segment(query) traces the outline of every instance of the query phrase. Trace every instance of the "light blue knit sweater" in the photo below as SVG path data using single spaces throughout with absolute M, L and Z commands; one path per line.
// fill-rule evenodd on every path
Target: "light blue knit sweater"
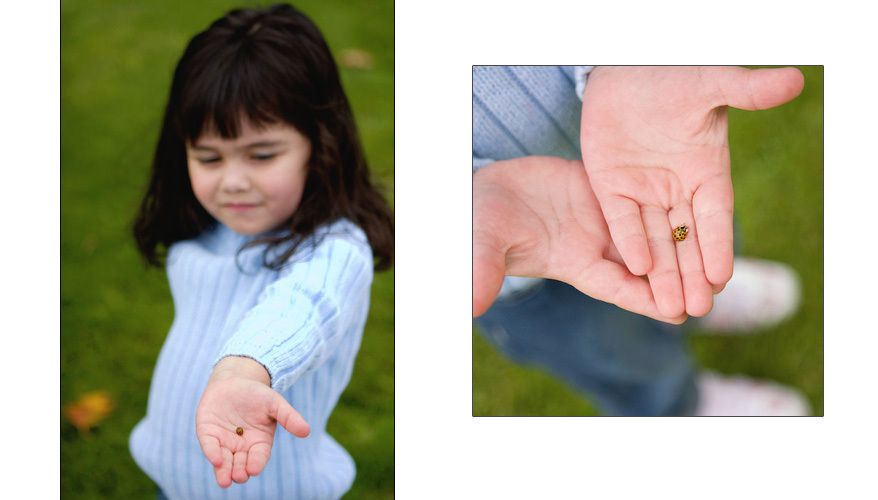
M 344 219 L 318 231 L 316 247 L 306 241 L 291 259 L 292 264 L 277 273 L 261 266 L 263 247 L 250 248 L 241 253 L 236 264 L 236 251 L 249 239 L 221 224 L 195 239 L 179 242 L 169 248 L 167 271 L 176 315 L 154 370 L 145 418 L 138 423 L 130 437 L 130 450 L 137 463 L 172 499 L 338 498 L 351 487 L 356 470 L 350 455 L 325 432 L 326 422 L 351 376 L 368 311 L 373 264 L 372 253 L 363 231 Z M 217 485 L 212 465 L 204 458 L 195 435 L 195 410 L 216 361 L 227 355 L 246 355 L 262 363 L 270 372 L 272 388 L 280 392 L 311 426 L 311 435 L 306 439 L 295 438 L 278 425 L 271 457 L 262 473 L 242 485 L 235 484 L 224 490 Z

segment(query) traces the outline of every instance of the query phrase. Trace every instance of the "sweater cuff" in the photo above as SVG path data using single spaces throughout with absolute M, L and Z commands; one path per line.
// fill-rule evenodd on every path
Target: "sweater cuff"
M 320 363 L 329 353 L 326 332 L 336 331 L 340 311 L 333 301 L 324 297 L 313 305 L 314 309 L 304 321 L 291 324 L 281 320 L 276 331 L 240 331 L 229 339 L 215 359 L 214 365 L 227 356 L 240 356 L 249 358 L 261 364 L 269 374 L 270 386 L 281 393 L 291 386 L 312 367 Z M 295 311 L 295 317 L 303 311 Z
M 212 365 L 213 369 L 224 359 L 228 357 L 242 357 L 247 358 L 259 364 L 264 369 L 268 372 L 269 376 L 269 386 L 272 386 L 273 378 L 272 373 L 265 363 L 251 356 L 243 354 L 222 354 L 216 358 Z
M 576 94 L 579 99 L 582 100 L 583 95 L 585 87 L 587 80 L 588 73 L 594 69 L 594 66 L 574 66 L 574 73 Z
M 495 162 L 495 160 L 486 158 L 481 158 L 473 157 L 472 169 L 472 173 L 475 174 L 479 170 L 490 164 Z
M 237 356 L 250 358 L 263 366 L 269 374 L 269 384 L 271 388 L 281 392 L 286 388 L 292 385 L 305 373 L 307 366 L 307 355 L 301 354 L 307 342 L 302 343 L 298 346 L 293 348 L 293 352 L 281 352 L 267 349 L 257 343 L 240 342 L 232 339 L 223 349 L 214 362 L 214 368 L 221 359 L 230 356 Z

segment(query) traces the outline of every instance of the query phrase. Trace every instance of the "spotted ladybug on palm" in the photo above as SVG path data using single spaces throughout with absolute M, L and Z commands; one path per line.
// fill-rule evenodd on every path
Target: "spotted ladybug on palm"
M 682 241 L 686 239 L 689 229 L 687 225 L 681 225 L 674 228 L 672 234 L 675 241 Z

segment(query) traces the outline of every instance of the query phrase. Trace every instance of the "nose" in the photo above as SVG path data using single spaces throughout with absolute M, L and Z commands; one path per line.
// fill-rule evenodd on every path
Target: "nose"
M 238 162 L 229 162 L 229 163 L 223 173 L 221 188 L 223 191 L 231 193 L 237 192 L 241 192 L 249 190 L 251 186 L 247 171 L 246 170 L 246 166 Z

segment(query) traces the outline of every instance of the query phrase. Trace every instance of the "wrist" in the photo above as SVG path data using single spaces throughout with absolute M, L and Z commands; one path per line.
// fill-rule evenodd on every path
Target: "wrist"
M 234 377 L 245 378 L 261 382 L 270 386 L 270 376 L 265 366 L 254 359 L 249 357 L 232 355 L 222 358 L 214 367 L 211 377 L 212 380 L 222 380 Z

